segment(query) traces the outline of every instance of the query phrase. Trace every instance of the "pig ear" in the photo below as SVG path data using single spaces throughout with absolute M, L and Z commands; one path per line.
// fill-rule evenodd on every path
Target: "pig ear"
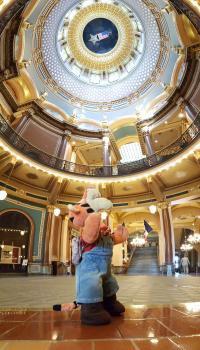
M 87 213 L 93 213 L 95 211 L 91 208 L 88 208 L 87 211 Z

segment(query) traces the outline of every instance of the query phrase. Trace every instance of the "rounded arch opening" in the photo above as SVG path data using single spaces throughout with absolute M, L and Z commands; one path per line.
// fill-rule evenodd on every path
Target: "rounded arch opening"
M 25 272 L 27 268 L 24 264 L 27 259 L 28 263 L 32 262 L 33 249 L 34 231 L 34 223 L 31 217 L 27 213 L 17 209 L 6 209 L 0 212 L 0 273 L 8 273 L 12 272 L 14 273 Z

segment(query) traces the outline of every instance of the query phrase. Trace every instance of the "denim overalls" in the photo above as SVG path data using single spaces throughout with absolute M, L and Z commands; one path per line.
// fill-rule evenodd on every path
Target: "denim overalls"
M 102 236 L 98 241 L 97 245 L 91 250 L 87 252 L 83 253 L 81 262 L 77 265 L 76 270 L 76 299 L 77 303 L 87 304 L 92 303 L 102 302 L 104 297 L 108 297 L 114 295 L 118 291 L 119 287 L 117 282 L 115 278 L 111 273 L 111 263 L 113 251 L 113 242 L 111 236 Z

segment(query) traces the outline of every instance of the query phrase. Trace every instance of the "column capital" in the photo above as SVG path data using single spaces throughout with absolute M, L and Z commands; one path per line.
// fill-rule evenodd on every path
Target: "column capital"
M 144 130 L 146 131 L 142 131 L 142 135 L 145 137 L 149 137 L 150 135 L 150 130 Z
M 193 153 L 194 157 L 198 160 L 200 160 L 200 151 L 199 150 L 195 150 Z
M 103 134 L 103 140 L 105 137 L 110 138 L 110 132 L 108 131 L 104 131 Z
M 105 133 L 104 135 L 103 133 L 103 138 L 102 139 L 103 145 L 107 146 L 106 145 L 108 146 L 110 143 L 109 133 Z
M 68 222 L 69 218 L 67 214 L 63 214 L 65 215 L 61 215 L 62 221 Z
M 19 110 L 13 113 L 13 116 L 15 119 L 19 119 L 24 116 L 23 113 L 25 113 L 21 110 Z
M 72 134 L 71 131 L 67 130 L 64 130 L 64 135 L 69 142 L 71 139 Z
M 168 201 L 164 201 L 162 202 L 158 202 L 157 205 L 158 209 L 162 209 L 160 210 L 165 209 L 171 207 L 171 203 L 167 202 Z
M 54 208 L 56 208 L 52 205 L 47 205 L 47 208 L 46 206 L 47 210 L 48 213 L 53 213 L 54 212 Z
M 187 101 L 183 98 L 185 97 L 180 96 L 176 102 L 176 105 L 179 106 L 180 106 L 187 103 Z
M 58 183 L 61 184 L 63 180 L 63 178 L 62 177 L 58 177 L 57 180 Z

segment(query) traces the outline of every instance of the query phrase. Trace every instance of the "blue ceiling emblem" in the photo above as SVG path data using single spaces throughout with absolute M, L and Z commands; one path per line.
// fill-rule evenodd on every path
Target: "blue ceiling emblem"
M 103 18 L 96 18 L 88 23 L 84 29 L 83 34 L 83 40 L 87 48 L 91 51 L 98 54 L 104 54 L 112 50 L 115 46 L 118 40 L 118 32 L 116 26 L 110 20 Z

